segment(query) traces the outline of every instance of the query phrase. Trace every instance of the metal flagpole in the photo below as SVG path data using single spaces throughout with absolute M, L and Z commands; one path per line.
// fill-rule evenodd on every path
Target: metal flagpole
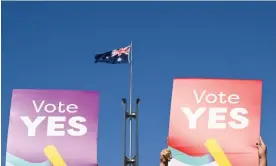
M 129 60 L 130 66 L 130 84 L 129 103 L 129 111 L 127 112 L 126 106 L 127 104 L 126 99 L 122 99 L 124 106 L 124 111 L 125 115 L 124 120 L 125 120 L 124 125 L 124 133 L 123 131 L 124 137 L 124 143 L 123 148 L 124 148 L 123 152 L 124 156 L 124 165 L 122 166 L 139 166 L 138 163 L 139 150 L 138 147 L 138 115 L 137 117 L 138 111 L 138 106 L 140 99 L 137 99 L 136 102 L 136 109 L 134 112 L 132 109 L 132 97 L 133 83 L 132 78 L 133 80 L 132 61 L 132 43 L 131 41 L 130 50 Z M 136 143 L 136 153 L 134 157 L 132 157 L 132 134 L 133 136 L 132 129 L 132 120 L 136 119 L 134 120 L 136 120 Z M 127 158 L 126 153 L 126 138 L 126 120 L 129 119 L 129 155 Z
M 133 76 L 132 69 L 132 43 L 131 41 L 130 50 L 131 48 L 130 53 L 130 95 L 129 100 L 130 98 L 129 105 L 129 114 L 132 115 L 132 74 Z M 129 156 L 131 159 L 132 155 L 132 117 L 130 117 L 129 126 L 130 124 L 129 129 Z

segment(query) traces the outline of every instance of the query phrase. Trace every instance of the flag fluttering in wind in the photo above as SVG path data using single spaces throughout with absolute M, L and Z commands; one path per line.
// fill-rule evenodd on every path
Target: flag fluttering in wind
M 131 59 L 130 56 L 131 45 L 129 45 L 129 46 L 117 49 L 100 54 L 96 54 L 95 57 L 95 63 L 100 62 L 108 63 L 113 64 L 130 63 Z

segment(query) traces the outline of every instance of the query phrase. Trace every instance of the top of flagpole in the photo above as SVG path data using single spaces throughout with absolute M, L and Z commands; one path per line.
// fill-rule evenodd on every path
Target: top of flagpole
M 131 40 L 131 45 L 130 43 L 131 49 L 130 62 L 131 64 L 132 62 L 132 47 L 133 45 Z

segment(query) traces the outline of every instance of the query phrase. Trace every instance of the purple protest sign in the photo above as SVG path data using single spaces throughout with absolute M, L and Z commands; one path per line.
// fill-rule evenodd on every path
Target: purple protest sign
M 26 166 L 35 164 L 37 166 L 60 166 L 64 165 L 71 166 L 97 166 L 97 146 L 98 124 L 98 110 L 99 96 L 98 92 L 63 90 L 13 90 L 12 97 L 9 126 L 7 146 L 6 166 Z M 47 145 L 55 147 L 56 151 L 46 150 Z M 64 162 L 64 164 L 59 163 Z

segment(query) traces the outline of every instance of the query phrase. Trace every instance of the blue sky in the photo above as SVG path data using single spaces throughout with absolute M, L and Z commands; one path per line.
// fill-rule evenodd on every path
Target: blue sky
M 168 133 L 168 126 L 171 90 L 173 77 L 206 77 L 260 79 L 264 80 L 261 133 L 268 148 L 269 164 L 276 164 L 276 143 L 275 145 L 276 135 L 273 131 L 275 124 L 275 114 L 276 77 L 274 73 L 276 69 L 276 30 L 276 2 L 234 2 L 230 3 L 224 2 L 91 2 L 2 2 L 2 141 L 2 157 L 4 157 L 9 115 L 11 92 L 13 88 L 73 89 L 90 90 L 100 90 L 99 141 L 98 158 L 100 166 L 121 165 L 122 161 L 122 119 L 123 111 L 121 103 L 121 97 L 128 97 L 128 79 L 129 73 L 127 65 L 121 65 L 93 64 L 93 55 L 126 45 L 133 41 L 134 98 L 141 97 L 140 114 L 140 166 L 149 166 L 159 164 L 159 151 L 167 145 L 165 139 Z

